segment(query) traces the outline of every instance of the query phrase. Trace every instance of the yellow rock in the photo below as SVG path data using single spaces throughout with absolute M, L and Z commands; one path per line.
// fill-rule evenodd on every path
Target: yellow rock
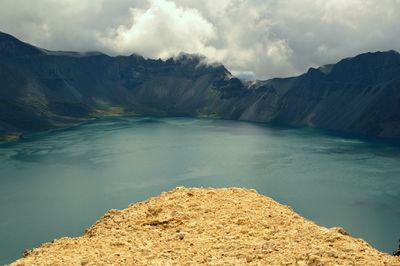
M 379 252 L 363 240 L 355 239 L 342 228 L 323 228 L 301 217 L 288 207 L 280 204 L 267 197 L 258 194 L 253 190 L 234 188 L 217 189 L 205 188 L 185 188 L 181 187 L 143 202 L 131 205 L 126 209 L 120 211 L 114 210 L 109 211 L 79 238 L 62 238 L 25 253 L 23 257 L 10 265 L 197 265 L 201 264 L 224 265 L 377 265 L 400 265 L 400 258 Z

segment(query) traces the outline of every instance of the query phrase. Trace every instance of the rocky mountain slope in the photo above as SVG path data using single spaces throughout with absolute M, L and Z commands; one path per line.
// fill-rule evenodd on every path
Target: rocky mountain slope
M 205 57 L 183 54 L 165 61 L 146 59 L 138 55 L 112 57 L 98 52 L 84 53 L 47 51 L 22 42 L 8 34 L 0 33 L 0 135 L 11 137 L 19 134 L 75 124 L 94 117 L 110 114 L 128 114 L 162 116 L 200 116 L 274 123 L 296 126 L 309 126 L 363 135 L 390 138 L 400 138 L 400 54 L 394 51 L 367 53 L 316 69 L 312 68 L 306 73 L 297 77 L 275 79 L 253 82 L 246 82 L 233 77 L 225 67 L 219 64 L 208 64 Z
M 288 207 L 280 204 L 251 190 L 235 188 L 226 189 L 178 188 L 174 190 L 140 203 L 134 204 L 123 210 L 111 210 L 85 232 L 81 238 L 62 238 L 32 250 L 25 252 L 24 257 L 11 264 L 15 266 L 30 265 L 205 265 L 375 265 L 400 265 L 400 258 L 379 252 L 363 240 L 354 238 L 341 228 L 323 228 L 303 218 Z

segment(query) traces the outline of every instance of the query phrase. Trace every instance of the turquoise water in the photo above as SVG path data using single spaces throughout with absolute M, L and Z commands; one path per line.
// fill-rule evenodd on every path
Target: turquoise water
M 62 236 L 78 236 L 110 208 L 124 208 L 129 204 L 178 186 L 206 186 L 219 187 L 234 186 L 254 188 L 282 203 L 289 205 L 300 214 L 326 227 L 341 225 L 354 236 L 362 238 L 380 250 L 390 252 L 394 250 L 400 237 L 400 147 L 395 145 L 327 135 L 316 130 L 302 129 L 275 128 L 253 123 L 177 118 L 156 119 L 152 118 L 112 118 L 102 119 L 71 129 L 37 134 L 21 142 L 0 144 L 0 266 L 20 256 L 24 250 Z

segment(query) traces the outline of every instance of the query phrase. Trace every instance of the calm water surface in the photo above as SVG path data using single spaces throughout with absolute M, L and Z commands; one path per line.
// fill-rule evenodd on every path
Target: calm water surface
M 78 236 L 110 208 L 124 208 L 129 204 L 178 186 L 204 186 L 221 187 L 234 186 L 254 188 L 282 203 L 292 206 L 294 210 L 324 226 L 328 227 L 340 225 L 353 235 L 364 239 L 380 250 L 390 252 L 394 250 L 400 237 L 400 147 L 395 145 L 330 136 L 315 130 L 274 128 L 252 123 L 176 118 L 161 119 L 149 118 L 112 118 L 102 119 L 71 129 L 38 134 L 20 142 L 0 144 L 0 266 L 19 257 L 24 250 L 62 236 Z

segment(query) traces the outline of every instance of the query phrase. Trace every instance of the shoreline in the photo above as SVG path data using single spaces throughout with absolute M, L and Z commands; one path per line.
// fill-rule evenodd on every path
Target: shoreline
M 24 138 L 24 135 L 22 133 L 18 132 L 13 132 L 15 133 L 10 133 L 0 134 L 0 143 L 15 141 L 16 141 L 20 140 Z
M 43 130 L 28 132 L 9 132 L 0 134 L 0 145 L 9 142 L 14 142 L 28 138 L 30 135 L 47 133 L 62 130 L 67 130 L 84 125 L 87 123 L 95 122 L 97 120 L 102 119 L 123 117 L 132 118 L 155 118 L 159 119 L 164 118 L 176 118 L 199 119 L 236 122 L 249 123 L 273 128 L 292 129 L 314 130 L 328 136 L 352 140 L 358 140 L 368 142 L 376 142 L 380 144 L 394 145 L 400 147 L 400 139 L 376 137 L 337 131 L 312 127 L 296 127 L 288 125 L 261 122 L 245 120 L 236 120 L 212 117 L 198 116 L 185 116 L 141 115 L 133 113 L 128 113 L 124 114 L 112 114 L 104 115 L 83 119 L 79 122 Z

